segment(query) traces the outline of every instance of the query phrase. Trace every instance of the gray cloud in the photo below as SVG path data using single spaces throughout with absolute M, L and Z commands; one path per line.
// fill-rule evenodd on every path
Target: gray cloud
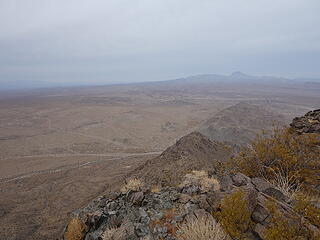
M 155 80 L 161 80 L 199 73 L 228 73 L 235 70 L 245 71 L 256 74 L 274 74 L 284 76 L 297 76 L 320 77 L 320 69 L 314 62 L 320 62 L 320 31 L 318 26 L 320 22 L 320 2 L 316 0 L 203 0 L 199 1 L 191 0 L 75 0 L 30 0 L 26 1 L 16 0 L 0 0 L 0 82 L 35 80 L 60 83 L 67 82 L 75 83 L 84 82 L 98 83 Z

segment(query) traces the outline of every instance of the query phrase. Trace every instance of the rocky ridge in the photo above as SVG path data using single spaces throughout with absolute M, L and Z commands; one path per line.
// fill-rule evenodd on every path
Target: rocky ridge
M 135 177 L 140 179 L 149 184 L 158 184 L 164 186 L 168 185 L 172 186 L 180 183 L 185 174 L 193 170 L 199 170 L 204 169 L 208 171 L 214 171 L 214 167 L 213 162 L 222 163 L 228 159 L 231 153 L 229 148 L 226 145 L 216 141 L 212 141 L 207 137 L 198 132 L 193 132 L 181 138 L 173 145 L 168 148 L 159 156 L 150 160 L 143 165 L 136 169 L 126 177 L 130 178 Z
M 295 215 L 291 205 L 290 199 L 269 183 L 260 178 L 250 178 L 240 173 L 232 175 L 228 175 L 219 179 L 219 189 L 211 188 L 203 192 L 197 184 L 186 185 L 182 187 L 166 187 L 157 192 L 152 192 L 150 188 L 146 187 L 135 191 L 129 191 L 125 193 L 112 193 L 108 196 L 102 196 L 97 199 L 81 210 L 73 213 L 73 216 L 81 219 L 86 226 L 82 238 L 86 240 L 115 239 L 119 240 L 158 239 L 175 240 L 179 234 L 179 226 L 188 220 L 205 216 L 212 217 L 212 213 L 220 212 L 222 200 L 227 196 L 239 190 L 245 192 L 252 222 L 246 233 L 248 239 L 265 239 L 265 232 L 270 222 L 270 214 L 265 202 L 269 200 L 274 201 L 286 215 L 293 216 Z M 319 232 L 318 228 L 310 223 L 302 217 L 298 217 L 304 224 L 304 228 L 314 232 Z M 111 229 L 116 229 L 111 238 L 103 238 L 103 234 Z M 67 225 L 65 231 L 69 230 Z

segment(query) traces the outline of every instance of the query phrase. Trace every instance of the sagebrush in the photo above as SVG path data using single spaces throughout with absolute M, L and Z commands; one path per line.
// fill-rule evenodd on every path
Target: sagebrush
M 127 181 L 125 185 L 121 188 L 121 192 L 124 193 L 128 192 L 129 190 L 133 191 L 137 191 L 141 190 L 141 189 L 144 185 L 144 184 L 140 179 L 134 178 L 135 179 L 131 179 Z
M 230 238 L 228 236 L 223 229 L 220 224 L 211 217 L 207 217 L 203 216 L 201 217 L 192 219 L 185 223 L 180 226 L 179 226 L 178 230 L 177 239 L 180 240 L 226 240 Z
M 289 128 L 275 128 L 271 136 L 263 134 L 258 135 L 256 139 L 252 143 L 250 147 L 246 147 L 230 161 L 232 168 L 235 170 L 243 173 L 250 177 L 263 177 L 285 191 L 293 191 L 301 187 L 304 188 L 313 189 L 320 184 L 319 174 L 320 168 L 320 134 L 296 134 Z
M 246 193 L 241 190 L 239 190 L 227 196 L 222 200 L 221 207 L 221 211 L 214 213 L 225 230 L 227 234 L 228 234 L 233 238 L 239 239 L 243 239 L 246 237 L 246 233 L 249 228 L 251 224 L 251 211 L 250 211 Z
M 198 186 L 202 192 L 207 192 L 211 190 L 212 190 L 216 191 L 220 189 L 220 185 L 218 180 L 217 179 L 213 177 L 209 177 L 207 172 L 205 171 L 200 171 L 194 170 L 190 173 L 186 174 L 183 183 L 179 186 L 182 187 L 191 185 Z

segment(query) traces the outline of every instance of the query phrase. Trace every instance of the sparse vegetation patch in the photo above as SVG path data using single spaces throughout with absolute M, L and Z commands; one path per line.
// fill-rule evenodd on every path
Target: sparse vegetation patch
M 125 193 L 131 190 L 132 191 L 137 191 L 141 190 L 141 189 L 144 185 L 144 183 L 139 179 L 136 178 L 128 180 L 125 184 L 121 189 L 121 192 L 124 193 Z
M 213 217 L 207 217 L 203 216 L 199 218 L 194 218 L 183 224 L 178 228 L 177 240 L 225 240 L 230 239 L 221 226 Z

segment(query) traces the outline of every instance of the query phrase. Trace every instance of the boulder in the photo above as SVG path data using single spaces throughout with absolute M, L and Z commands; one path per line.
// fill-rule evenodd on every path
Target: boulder
M 231 176 L 227 175 L 222 177 L 221 176 L 220 183 L 220 190 L 224 192 L 229 192 L 234 188 L 233 184 L 233 180 L 232 180 Z
M 269 215 L 269 212 L 262 206 L 258 204 L 257 204 L 254 210 L 253 211 L 252 216 L 251 216 L 253 221 L 257 223 L 263 224 L 265 220 L 266 220 Z
M 273 184 L 271 184 L 265 180 L 261 178 L 255 177 L 256 178 L 252 178 L 251 181 L 252 183 L 258 191 L 262 192 L 267 189 L 274 186 L 271 185 Z
M 316 109 L 318 110 L 311 111 L 307 113 L 303 116 L 294 118 L 291 124 L 290 125 L 292 129 L 296 132 L 300 134 L 305 133 L 320 133 L 320 109 Z
M 250 178 L 241 173 L 238 173 L 232 176 L 233 184 L 234 185 L 238 187 L 246 185 L 251 181 Z
M 281 191 L 272 186 L 273 187 L 270 187 L 262 191 L 263 193 L 267 194 L 267 195 L 272 197 L 279 201 L 284 202 L 290 201 L 289 200 L 289 198 L 284 195 Z
M 131 203 L 135 205 L 141 205 L 142 202 L 144 198 L 144 194 L 141 190 L 141 192 L 133 192 L 130 198 Z

